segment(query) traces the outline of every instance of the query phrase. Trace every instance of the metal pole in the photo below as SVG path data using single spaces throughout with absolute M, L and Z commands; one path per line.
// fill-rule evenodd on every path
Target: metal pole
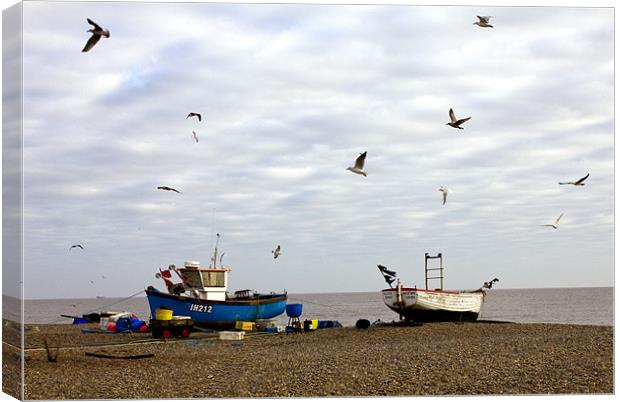
M 439 253 L 440 263 L 440 274 L 441 272 L 440 287 L 442 291 L 444 288 L 444 275 L 443 260 L 442 255 L 443 254 Z

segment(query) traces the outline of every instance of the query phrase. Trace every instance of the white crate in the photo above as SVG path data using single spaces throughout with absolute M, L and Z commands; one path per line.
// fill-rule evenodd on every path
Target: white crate
M 219 339 L 222 340 L 240 340 L 244 339 L 245 332 L 243 331 L 223 331 L 219 332 Z

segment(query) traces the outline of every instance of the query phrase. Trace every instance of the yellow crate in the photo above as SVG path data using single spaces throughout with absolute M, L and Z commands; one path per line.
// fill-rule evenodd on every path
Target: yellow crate
M 155 317 L 157 320 L 161 320 L 163 321 L 167 320 L 171 320 L 173 315 L 173 311 L 172 309 L 162 308 L 157 308 L 155 312 Z
M 255 323 L 253 322 L 236 321 L 235 329 L 237 330 L 244 331 L 254 331 L 255 329 Z

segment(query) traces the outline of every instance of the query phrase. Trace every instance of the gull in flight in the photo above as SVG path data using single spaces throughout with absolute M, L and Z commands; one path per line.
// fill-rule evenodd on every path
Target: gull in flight
M 560 220 L 563 216 L 563 213 L 556 219 L 554 224 L 550 224 L 542 225 L 540 226 L 554 227 L 552 228 L 557 229 L 558 224 Z
M 100 40 L 101 36 L 105 36 L 106 38 L 110 38 L 110 33 L 108 29 L 103 29 L 97 24 L 89 18 L 87 18 L 88 23 L 94 27 L 86 31 L 92 33 L 92 36 L 88 40 L 83 49 L 82 52 L 87 52 L 92 49 L 99 40 Z
M 366 151 L 362 153 L 356 158 L 355 163 L 353 167 L 349 167 L 345 170 L 349 170 L 354 173 L 364 175 L 362 176 L 367 176 L 367 172 L 363 169 L 367 152 L 368 151 Z
M 168 191 L 173 191 L 177 193 L 181 194 L 181 192 L 173 188 L 166 186 L 160 186 L 156 188 L 158 189 Z
M 187 115 L 186 119 L 192 117 L 197 117 L 198 121 L 201 122 L 201 114 L 199 113 L 191 112 Z
M 440 191 L 441 191 L 443 195 L 443 205 L 445 205 L 447 198 L 448 194 L 450 191 L 449 189 L 443 186 L 442 186 L 437 190 Z
M 196 143 L 200 142 L 199 141 L 197 135 L 195 131 L 192 131 L 193 137 Z
M 446 124 L 454 128 L 463 129 L 460 125 L 472 118 L 470 117 L 469 117 L 457 120 L 454 113 L 452 107 L 449 111 L 450 122 Z
M 568 182 L 559 182 L 560 185 L 567 185 L 569 184 L 577 186 L 583 186 L 585 185 L 585 181 L 589 176 L 589 172 L 587 175 L 583 177 L 576 181 Z
M 74 248 L 79 248 L 83 250 L 85 248 L 80 244 L 74 244 L 76 245 L 72 245 L 70 248 L 70 250 Z
M 281 249 L 280 245 L 277 245 L 276 249 L 274 250 L 272 250 L 273 256 L 274 254 L 274 259 L 278 258 L 278 257 L 281 253 Z
M 491 16 L 478 16 L 476 17 L 480 20 L 479 21 L 474 23 L 474 25 L 479 25 L 477 26 L 484 27 L 493 28 L 493 24 L 492 26 L 489 22 L 489 19 L 493 17 Z

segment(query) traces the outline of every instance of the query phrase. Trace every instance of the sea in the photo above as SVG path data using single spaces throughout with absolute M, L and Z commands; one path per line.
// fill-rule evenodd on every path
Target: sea
M 479 320 L 505 321 L 519 323 L 553 323 L 614 326 L 614 287 L 589 287 L 582 288 L 506 289 L 492 289 L 487 292 Z M 398 315 L 385 306 L 380 292 L 362 292 L 360 293 L 335 293 L 289 294 L 289 303 L 299 303 L 303 305 L 302 319 L 337 320 L 344 326 L 353 326 L 360 319 L 366 319 L 372 322 L 379 320 L 386 322 L 398 320 Z M 33 324 L 58 323 L 71 323 L 72 319 L 60 315 L 79 316 L 91 312 L 114 311 L 130 311 L 145 321 L 151 316 L 146 296 L 139 295 L 130 298 L 51 299 L 47 300 L 26 300 L 24 304 L 24 322 Z M 3 301 L 3 317 L 15 320 L 19 307 L 17 300 L 4 296 Z M 276 318 L 277 323 L 286 324 L 288 317 L 284 314 Z

